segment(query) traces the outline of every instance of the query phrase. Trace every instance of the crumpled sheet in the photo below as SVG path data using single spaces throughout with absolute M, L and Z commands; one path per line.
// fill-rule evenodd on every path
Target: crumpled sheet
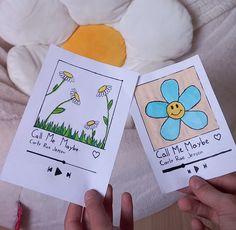
M 195 54 L 199 54 L 202 60 L 210 79 L 212 85 L 234 137 L 236 139 L 236 109 L 235 104 L 236 92 L 235 88 L 236 82 L 236 41 L 235 37 L 236 31 L 236 8 L 232 8 L 214 20 L 209 19 L 208 24 L 206 21 L 204 26 L 196 29 L 194 38 L 193 47 L 191 51 L 179 60 L 184 59 Z M 135 218 L 139 219 L 159 211 L 173 203 L 180 196 L 176 192 L 169 194 L 161 194 L 146 157 L 145 156 L 140 140 L 135 129 L 126 129 L 123 136 L 112 176 L 110 181 L 114 188 L 114 218 L 118 224 L 120 196 L 122 192 L 127 191 L 131 192 L 134 200 L 135 214 Z M 16 215 L 16 201 L 20 199 L 24 206 L 23 223 L 23 227 L 34 230 L 39 229 L 63 229 L 63 225 L 64 217 L 68 203 L 54 198 L 12 185 L 0 181 L 0 225 L 10 228 L 13 228 Z M 0 48 L 0 151 L 0 168 L 2 168 L 4 160 L 25 107 L 28 98 L 22 93 L 17 90 L 8 78 L 6 70 L 6 51 L 10 47 L 1 41 L 0 44 L 4 49 Z

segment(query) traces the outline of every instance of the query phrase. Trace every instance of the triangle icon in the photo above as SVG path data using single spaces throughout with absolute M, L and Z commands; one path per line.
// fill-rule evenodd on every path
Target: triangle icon
M 57 167 L 55 172 L 55 176 L 61 175 L 62 174 L 61 170 Z
M 200 169 L 196 166 L 194 166 L 194 167 L 196 174 L 199 170 Z

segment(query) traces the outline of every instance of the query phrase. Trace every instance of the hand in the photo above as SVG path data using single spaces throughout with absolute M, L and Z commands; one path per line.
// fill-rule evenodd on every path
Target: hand
M 209 220 L 219 226 L 221 230 L 236 230 L 236 220 L 236 174 L 234 173 L 214 179 L 208 182 L 200 178 L 201 177 L 194 176 L 190 179 L 189 188 L 181 191 L 189 194 L 187 197 L 183 198 L 178 201 L 178 205 L 181 210 L 192 214 L 196 216 L 205 218 Z M 193 217 L 192 224 L 192 230 L 209 230 L 209 228 L 204 225 L 201 220 Z
M 104 199 L 99 193 L 94 190 L 89 190 L 85 195 L 85 203 L 86 209 L 84 209 L 80 206 L 72 203 L 69 205 L 65 219 L 65 230 L 113 230 L 117 229 L 126 230 L 133 230 L 133 209 L 132 198 L 130 194 L 126 193 L 122 194 L 121 203 L 121 211 L 120 228 L 113 227 L 112 223 L 113 221 L 112 204 L 113 196 L 112 187 L 113 186 L 109 185 Z

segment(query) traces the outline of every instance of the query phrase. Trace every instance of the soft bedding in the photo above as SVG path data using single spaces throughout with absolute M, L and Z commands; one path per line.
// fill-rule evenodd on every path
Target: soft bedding
M 236 31 L 236 5 L 235 1 L 210 1 L 182 0 L 186 5 L 190 12 L 194 15 L 195 30 L 193 46 L 191 51 L 179 60 L 186 58 L 195 54 L 199 54 L 203 62 L 210 79 L 212 85 L 234 137 L 236 140 L 236 110 L 235 103 L 236 93 L 235 89 L 236 81 L 236 41 L 235 37 Z M 132 193 L 134 200 L 135 214 L 135 218 L 139 219 L 156 212 L 172 204 L 179 196 L 177 192 L 166 195 L 161 194 L 146 158 L 136 130 L 134 128 L 125 130 L 111 179 L 115 191 L 114 198 L 114 214 L 116 222 L 118 217 L 120 194 L 124 191 L 128 191 Z M 68 203 L 57 199 L 9 184 L 0 182 L 0 225 L 10 228 L 14 227 L 17 205 L 16 201 L 19 200 L 24 204 L 23 227 L 34 230 L 37 229 L 63 229 L 63 221 Z M 1 40 L 0 47 L 0 169 L 3 165 L 3 162 L 5 158 L 16 129 L 25 107 L 28 97 L 15 88 L 9 79 L 6 70 L 6 53 L 10 47 Z M 211 8 L 206 4 L 215 4 L 215 7 Z

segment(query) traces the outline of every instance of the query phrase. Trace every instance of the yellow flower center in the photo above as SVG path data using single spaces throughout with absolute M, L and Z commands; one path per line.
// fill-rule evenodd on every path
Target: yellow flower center
M 93 120 L 91 120 L 86 123 L 88 124 L 86 125 L 91 126 L 95 124 L 95 121 Z
M 105 84 L 104 86 L 100 87 L 98 91 L 100 93 L 106 92 L 104 91 L 108 88 L 107 87 Z
M 71 79 L 72 77 L 73 79 L 73 75 L 70 73 L 66 71 L 63 71 L 64 76 L 66 76 L 66 77 Z
M 120 67 L 125 63 L 126 57 L 126 48 L 125 41 L 121 34 L 117 31 L 111 27 L 104 25 L 84 25 L 78 27 L 67 41 L 63 44 L 63 48 L 72 52 L 101 62 Z
M 183 117 L 185 113 L 185 109 L 183 105 L 179 102 L 175 101 L 171 103 L 167 106 L 167 113 L 169 116 L 170 117 L 174 119 L 179 119 Z
M 78 93 L 76 91 L 74 94 L 74 99 L 75 97 L 76 101 L 80 101 L 80 97 Z

